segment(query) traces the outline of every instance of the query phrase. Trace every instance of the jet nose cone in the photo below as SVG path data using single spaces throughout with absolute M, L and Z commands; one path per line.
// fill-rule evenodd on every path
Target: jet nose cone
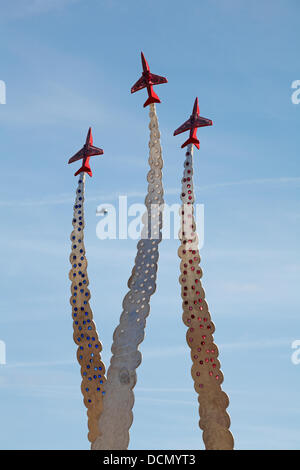
M 193 114 L 195 114 L 195 113 L 199 115 L 200 109 L 199 111 L 199 106 L 198 97 L 196 97 L 194 104 L 193 110 Z
M 92 131 L 91 127 L 89 127 L 89 128 L 86 139 L 86 145 L 90 144 L 91 145 L 93 144 Z
M 146 60 L 144 55 L 142 51 L 141 53 L 141 57 L 143 69 L 145 71 L 149 71 L 149 66 L 147 60 Z

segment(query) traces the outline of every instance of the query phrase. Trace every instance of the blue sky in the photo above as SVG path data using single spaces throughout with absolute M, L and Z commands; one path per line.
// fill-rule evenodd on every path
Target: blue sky
M 169 204 L 179 202 L 184 153 L 180 148 L 182 137 L 172 137 L 173 131 L 189 116 L 196 95 L 199 99 L 201 115 L 213 120 L 214 126 L 199 131 L 201 149 L 195 153 L 195 179 L 197 202 L 205 204 L 205 243 L 202 252 L 203 283 L 216 331 L 215 336 L 225 380 L 222 387 L 230 397 L 231 428 L 238 449 L 300 449 L 299 404 L 300 367 L 291 363 L 291 341 L 300 338 L 299 303 L 300 170 L 299 165 L 299 139 L 300 105 L 291 104 L 292 82 L 300 78 L 298 54 L 300 4 L 295 0 L 258 0 L 162 1 L 72 0 L 0 0 L 0 80 L 6 81 L 7 105 L 0 105 L 0 152 L 2 156 L 2 183 L 0 189 L 2 259 L 0 337 L 7 345 L 7 364 L 0 366 L 0 449 L 88 449 L 87 424 L 80 389 L 80 377 L 72 335 L 69 271 L 70 233 L 76 180 L 66 160 L 82 146 L 88 127 L 92 125 L 95 145 L 104 149 L 105 154 L 92 162 L 94 177 L 87 182 L 86 193 L 86 247 L 93 309 L 105 361 L 108 366 L 113 331 L 117 324 L 135 256 L 135 240 L 99 240 L 96 236 L 96 207 L 103 202 L 116 203 L 118 194 L 129 195 L 129 202 L 142 202 L 145 193 L 148 150 L 148 111 L 144 109 L 145 91 L 130 96 L 130 88 L 142 72 L 139 53 L 143 50 L 153 72 L 168 77 L 168 84 L 155 88 L 163 103 L 157 106 L 163 151 L 165 199 Z M 198 422 L 197 400 L 190 375 L 191 362 L 185 340 L 179 284 L 178 240 L 165 240 L 161 243 L 157 290 L 152 299 L 145 340 L 141 347 L 143 362 L 139 368 L 130 449 L 203 449 Z

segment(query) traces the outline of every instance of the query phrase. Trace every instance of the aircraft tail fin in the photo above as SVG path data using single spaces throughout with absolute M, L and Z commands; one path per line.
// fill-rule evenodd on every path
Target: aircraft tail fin
M 84 165 L 73 175 L 76 176 L 81 173 L 83 172 L 87 173 L 91 178 L 92 176 L 92 172 L 90 167 L 86 165 Z
M 145 107 L 151 104 L 152 103 L 159 103 L 161 102 L 159 98 L 156 93 L 155 93 L 152 89 L 151 94 L 144 104 L 143 106 Z
M 183 148 L 188 145 L 190 144 L 194 144 L 197 148 L 198 149 L 200 148 L 200 144 L 199 140 L 195 137 L 189 137 L 189 139 L 181 145 L 181 148 Z

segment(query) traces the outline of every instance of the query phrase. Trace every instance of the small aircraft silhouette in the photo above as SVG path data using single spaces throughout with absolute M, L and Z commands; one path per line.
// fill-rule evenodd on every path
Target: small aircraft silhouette
M 180 147 L 183 148 L 189 144 L 194 144 L 199 150 L 200 146 L 200 143 L 197 137 L 197 128 L 200 127 L 210 126 L 214 123 L 210 119 L 204 118 L 199 115 L 199 109 L 198 96 L 195 100 L 192 114 L 188 120 L 184 123 L 176 130 L 175 130 L 173 135 L 175 136 L 190 129 L 190 134 L 189 139 Z
M 92 173 L 89 161 L 91 156 L 101 155 L 105 152 L 103 150 L 97 147 L 93 146 L 93 140 L 91 126 L 88 131 L 85 144 L 82 149 L 77 152 L 74 156 L 69 159 L 68 164 L 72 163 L 78 160 L 83 159 L 82 167 L 73 175 L 76 176 L 82 172 L 86 172 L 92 178 Z
M 133 85 L 131 89 L 131 93 L 134 93 L 144 88 L 147 88 L 148 94 L 148 98 L 143 106 L 145 107 L 152 103 L 159 103 L 161 102 L 159 98 L 153 90 L 153 86 L 158 84 L 167 83 L 167 79 L 165 78 L 151 73 L 149 66 L 144 56 L 143 52 L 141 52 L 141 57 L 143 69 L 142 77 Z
M 108 213 L 108 209 L 106 208 L 102 208 L 99 210 L 98 211 L 98 207 L 96 210 L 96 214 L 99 215 L 106 215 Z

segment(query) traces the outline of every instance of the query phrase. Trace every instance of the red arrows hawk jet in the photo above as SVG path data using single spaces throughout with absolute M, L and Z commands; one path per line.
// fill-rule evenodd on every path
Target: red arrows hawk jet
M 190 134 L 189 139 L 180 147 L 183 148 L 189 144 L 194 144 L 199 150 L 200 146 L 200 143 L 197 137 L 197 128 L 200 127 L 210 126 L 213 124 L 212 120 L 204 118 L 199 115 L 199 111 L 198 96 L 195 101 L 192 114 L 189 119 L 176 130 L 173 135 L 175 136 L 190 129 Z
M 167 79 L 165 78 L 151 73 L 149 66 L 144 56 L 143 52 L 141 52 L 141 56 L 143 69 L 142 77 L 135 83 L 131 89 L 131 93 L 134 93 L 144 88 L 147 88 L 148 94 L 148 98 L 143 106 L 145 107 L 152 103 L 160 103 L 160 99 L 153 90 L 153 86 L 158 84 L 167 83 Z
M 92 174 L 89 161 L 91 156 L 101 155 L 105 152 L 103 150 L 97 147 L 93 146 L 93 139 L 91 130 L 91 126 L 88 131 L 85 144 L 82 149 L 77 152 L 74 156 L 69 159 L 68 164 L 72 163 L 78 160 L 83 159 L 82 167 L 73 175 L 76 176 L 82 172 L 86 172 L 91 178 Z

